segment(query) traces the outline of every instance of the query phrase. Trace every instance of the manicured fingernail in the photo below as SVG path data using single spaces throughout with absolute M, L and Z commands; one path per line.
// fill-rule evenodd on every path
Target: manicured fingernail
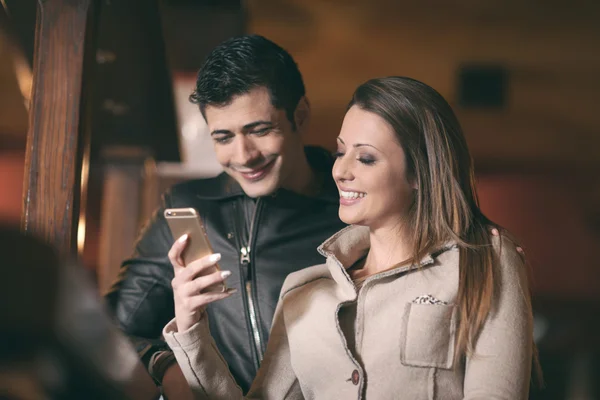
M 220 260 L 221 258 L 221 254 L 219 253 L 214 253 L 216 254 L 212 254 L 209 258 L 209 261 L 212 262 L 216 262 Z
M 186 241 L 188 238 L 188 234 L 185 234 L 181 236 L 178 240 L 178 242 L 182 243 Z
M 221 276 L 224 280 L 225 279 L 231 275 L 231 271 L 226 270 L 221 272 Z

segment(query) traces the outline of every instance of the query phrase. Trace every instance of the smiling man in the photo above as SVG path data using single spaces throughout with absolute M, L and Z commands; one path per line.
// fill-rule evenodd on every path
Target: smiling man
M 160 339 L 161 329 L 175 316 L 171 281 L 175 275 L 167 254 L 176 239 L 172 237 L 163 215 L 164 208 L 194 207 L 201 216 L 215 253 L 221 253 L 220 267 L 231 272 L 226 285 L 238 290 L 236 294 L 210 305 L 206 310 L 212 335 L 238 384 L 246 393 L 262 359 L 281 286 L 288 273 L 322 262 L 316 250 L 318 245 L 345 225 L 338 218 L 339 194 L 331 176 L 333 158 L 323 149 L 303 146 L 302 137 L 309 129 L 310 109 L 301 75 L 292 57 L 282 48 L 261 36 L 247 35 L 226 41 L 213 50 L 198 74 L 196 88 L 189 99 L 198 106 L 208 125 L 216 155 L 225 172 L 215 178 L 196 180 L 177 185 L 164 195 L 164 202 L 142 233 L 136 245 L 134 255 L 123 263 L 119 280 L 106 296 L 121 328 L 135 340 L 142 360 L 169 398 L 185 398 L 181 390 L 188 386 L 166 344 Z
M 316 183 L 316 173 L 309 164 L 302 143 L 302 137 L 308 127 L 310 109 L 305 96 L 300 98 L 294 114 L 294 119 L 289 121 L 285 110 L 277 109 L 273 106 L 269 89 L 262 86 L 249 89 L 247 93 L 238 95 L 231 99 L 229 104 L 208 106 L 204 106 L 204 114 L 212 137 L 214 141 L 217 159 L 227 174 L 236 180 L 247 195 L 254 198 L 271 194 L 279 188 L 283 188 L 302 194 L 312 195 L 318 189 Z

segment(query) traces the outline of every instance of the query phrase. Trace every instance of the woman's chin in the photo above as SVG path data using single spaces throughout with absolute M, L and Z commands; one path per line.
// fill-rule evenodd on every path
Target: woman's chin
M 339 215 L 340 220 L 346 224 L 350 225 L 354 225 L 365 226 L 364 220 L 357 215 L 353 213 L 343 212 L 345 211 L 340 210 Z

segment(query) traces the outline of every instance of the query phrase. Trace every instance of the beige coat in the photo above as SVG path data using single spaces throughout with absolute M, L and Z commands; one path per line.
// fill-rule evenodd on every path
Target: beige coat
M 443 399 L 503 399 L 518 400 L 527 398 L 532 352 L 532 320 L 526 287 L 526 275 L 522 258 L 512 241 L 493 235 L 500 281 L 494 310 L 488 319 L 475 346 L 475 354 L 453 369 L 455 332 L 457 320 L 455 303 L 458 285 L 458 248 L 450 246 L 424 258 L 420 269 L 401 267 L 369 277 L 358 292 L 345 269 L 365 254 L 369 246 L 368 229 L 360 227 L 348 227 L 325 242 L 318 250 L 327 257 L 326 263 L 291 274 L 283 286 L 264 360 L 246 399 L 405 399 L 410 400 Z M 221 399 L 243 399 L 242 395 L 210 337 L 207 321 L 203 320 L 186 332 L 178 333 L 173 321 L 165 327 L 164 335 L 198 398 Z

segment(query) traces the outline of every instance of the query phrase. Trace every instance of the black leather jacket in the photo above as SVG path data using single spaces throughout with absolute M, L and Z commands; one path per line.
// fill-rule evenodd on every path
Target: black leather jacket
M 162 329 L 174 316 L 173 294 L 171 284 L 173 269 L 166 255 L 174 241 L 163 215 L 164 208 L 193 207 L 200 213 L 214 251 L 222 254 L 221 268 L 233 272 L 227 280 L 227 286 L 239 289 L 235 295 L 207 306 L 207 313 L 211 332 L 234 377 L 244 392 L 248 390 L 262 359 L 279 293 L 284 280 L 289 273 L 324 261 L 315 249 L 327 238 L 345 226 L 338 218 L 339 195 L 331 176 L 332 158 L 324 149 L 306 147 L 306 153 L 311 167 L 323 177 L 323 188 L 316 197 L 308 197 L 282 189 L 270 196 L 254 199 L 247 197 L 236 182 L 224 173 L 215 178 L 189 181 L 175 186 L 163 197 L 164 203 L 143 231 L 137 243 L 133 257 L 123 263 L 118 280 L 106 297 L 122 330 L 137 341 L 138 349 L 151 349 L 148 355 L 164 345 L 159 339 Z

